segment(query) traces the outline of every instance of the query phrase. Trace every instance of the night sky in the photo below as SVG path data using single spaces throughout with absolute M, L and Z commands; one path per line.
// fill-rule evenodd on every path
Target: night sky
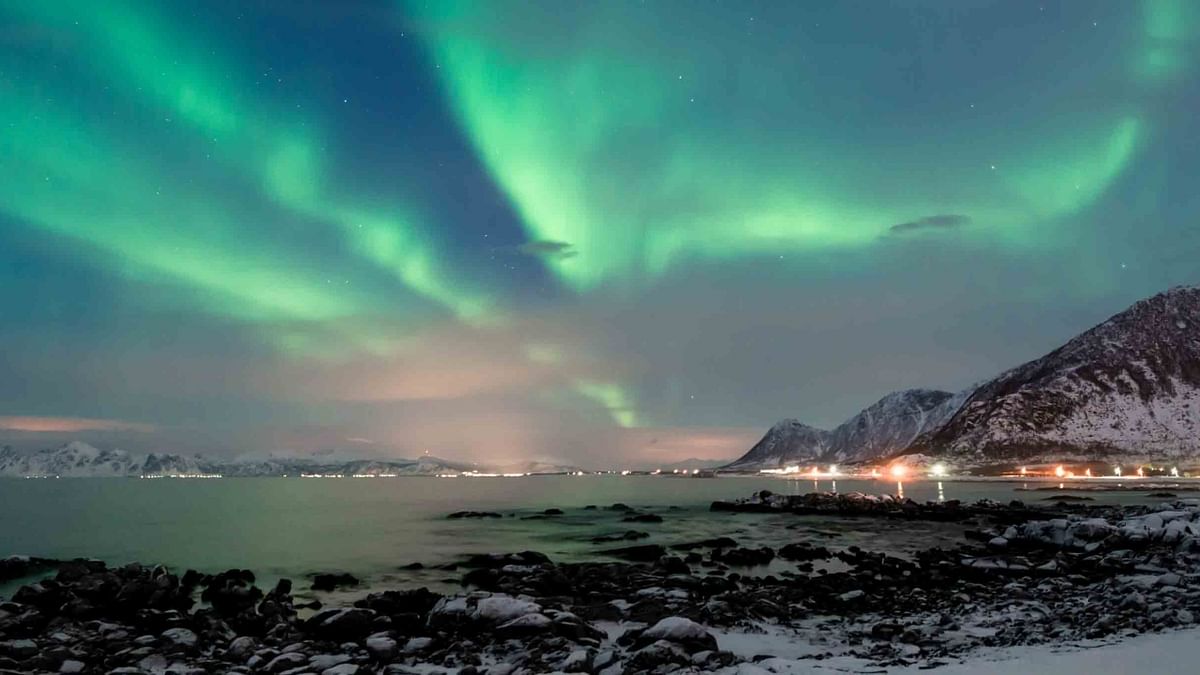
M 1200 5 L 1191 0 L 815 2 L 467 2 L 0 0 L 0 442 L 42 448 L 71 438 L 141 450 L 225 454 L 334 450 L 365 456 L 435 455 L 466 460 L 560 459 L 592 466 L 736 455 L 783 416 L 831 427 L 890 390 L 912 387 L 961 388 L 1044 352 L 1137 299 L 1176 284 L 1200 282 Z

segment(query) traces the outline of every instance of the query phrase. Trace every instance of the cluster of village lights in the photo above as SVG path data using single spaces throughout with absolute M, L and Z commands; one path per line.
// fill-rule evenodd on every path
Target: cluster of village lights
M 1091 469 L 1087 468 L 1082 475 L 1077 474 L 1073 471 L 1067 469 L 1061 465 L 1057 465 L 1054 470 L 1055 477 L 1060 478 L 1101 478 L 1106 479 L 1129 478 L 1145 478 L 1145 468 L 1140 466 L 1136 468 L 1136 474 L 1127 476 L 1123 474 L 1123 470 L 1121 466 L 1114 466 L 1111 475 L 1094 475 Z M 1169 471 L 1170 477 L 1175 478 L 1180 477 L 1180 473 L 1177 467 L 1171 467 Z M 1026 476 L 1031 474 L 1026 467 L 1021 467 L 1019 472 L 1021 476 Z M 1162 466 L 1155 470 L 1163 470 Z M 1156 468 L 1151 467 L 1152 471 Z
M 813 478 L 813 479 L 852 476 L 857 474 L 841 472 L 837 465 L 830 465 L 824 470 L 817 466 L 810 467 L 806 472 L 798 465 L 792 465 L 777 469 L 760 469 L 761 474 L 782 475 Z M 892 479 L 903 479 L 908 475 L 909 467 L 903 464 L 895 464 L 886 469 Z M 929 475 L 938 478 L 948 476 L 948 467 L 943 463 L 939 462 L 929 466 Z M 868 475 L 873 478 L 877 478 L 881 476 L 879 469 L 871 469 Z

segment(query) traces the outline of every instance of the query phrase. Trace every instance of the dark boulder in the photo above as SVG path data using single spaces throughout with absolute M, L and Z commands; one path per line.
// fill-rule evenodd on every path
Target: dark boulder
M 314 575 L 311 590 L 324 591 L 332 591 L 339 587 L 350 586 L 357 586 L 360 580 L 348 573 L 325 573 Z

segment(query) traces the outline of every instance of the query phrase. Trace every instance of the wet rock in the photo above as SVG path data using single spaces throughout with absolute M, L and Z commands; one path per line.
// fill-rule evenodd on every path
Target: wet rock
M 233 661 L 242 662 L 257 648 L 257 642 L 253 637 L 245 636 L 240 636 L 231 641 L 227 647 L 225 653 L 226 658 Z
M 712 636 L 704 626 L 684 617 L 674 616 L 664 618 L 642 632 L 636 639 L 635 646 L 642 646 L 661 641 L 666 641 L 684 648 L 688 654 L 705 650 L 716 651 L 718 647 L 716 638 Z
M 323 610 L 315 614 L 304 623 L 304 631 L 322 639 L 338 641 L 345 640 L 358 640 L 372 632 L 372 627 L 376 614 L 370 610 L 358 608 L 339 608 Z
M 309 657 L 308 664 L 309 668 L 321 672 L 341 664 L 351 662 L 354 658 L 348 654 L 319 654 Z
M 669 574 L 687 575 L 691 573 L 691 569 L 684 560 L 676 556 L 664 556 L 658 560 L 658 566 L 665 572 Z
M 19 660 L 23 660 L 36 655 L 39 648 L 37 642 L 29 639 L 10 640 L 0 641 L 0 655 L 8 656 Z
M 632 530 L 625 531 L 627 532 L 617 534 L 596 536 L 591 539 L 591 543 L 606 543 L 618 541 L 624 541 L 637 540 L 650 537 L 649 533 Z
M 162 632 L 161 637 L 166 644 L 183 649 L 189 650 L 193 649 L 197 646 L 198 640 L 196 633 L 188 629 L 180 627 L 175 627 Z
M 677 544 L 672 545 L 670 548 L 676 550 L 689 551 L 700 548 L 732 548 L 737 546 L 737 542 L 731 538 L 727 537 L 719 537 Z
M 324 573 L 315 575 L 310 589 L 320 591 L 332 591 L 339 587 L 350 586 L 357 586 L 360 580 L 348 573 Z
M 719 549 L 712 551 L 712 560 L 726 565 L 744 567 L 768 565 L 774 558 L 776 553 L 768 547 L 753 548 L 743 547 L 728 549 Z
M 474 619 L 494 624 L 505 622 L 526 615 L 542 612 L 542 607 L 536 603 L 503 595 L 494 595 L 477 601 L 473 615 Z
M 629 662 L 629 666 L 636 672 L 657 672 L 669 665 L 689 665 L 691 661 L 690 656 L 678 645 L 665 640 L 661 640 L 645 646 L 635 652 Z
M 817 546 L 807 543 L 802 542 L 788 544 L 782 547 L 778 553 L 780 557 L 787 560 L 801 562 L 815 560 L 824 560 L 832 557 L 831 553 L 826 547 Z
M 547 564 L 551 561 L 546 555 L 535 551 L 524 551 L 519 553 L 499 554 L 480 554 L 469 557 L 461 566 L 471 568 L 480 568 L 495 569 L 511 565 L 524 566 Z
M 265 664 L 263 670 L 270 673 L 277 673 L 307 665 L 308 661 L 308 657 L 304 654 L 299 652 L 287 652 L 277 656 Z
M 491 512 L 467 511 L 459 511 L 451 513 L 446 517 L 449 519 L 463 519 L 498 518 L 502 518 L 501 513 Z
M 501 624 L 495 628 L 496 635 L 507 639 L 520 638 L 542 634 L 550 631 L 552 622 L 546 615 L 538 613 L 531 613 L 516 618 Z
M 640 513 L 625 516 L 621 522 L 651 523 L 659 523 L 663 522 L 663 518 L 657 514 L 647 513 Z
M 204 579 L 205 588 L 201 595 L 202 600 L 209 603 L 222 616 L 234 616 L 254 607 L 263 597 L 262 591 L 254 586 L 255 576 L 248 570 L 233 569 Z
M 379 661 L 388 661 L 395 655 L 398 650 L 398 644 L 393 638 L 386 634 L 376 634 L 367 638 L 364 644 L 367 650 L 373 658 Z
M 641 562 L 652 562 L 656 561 L 665 555 L 666 551 L 663 546 L 655 544 L 648 544 L 646 545 L 641 545 L 617 548 L 600 551 L 601 554 L 632 561 Z

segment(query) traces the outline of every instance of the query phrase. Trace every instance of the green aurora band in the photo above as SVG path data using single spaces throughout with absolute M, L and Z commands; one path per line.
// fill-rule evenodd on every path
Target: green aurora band
M 369 200 L 343 195 L 323 183 L 319 140 L 308 130 L 315 126 L 309 120 L 287 121 L 290 116 L 272 108 L 246 107 L 211 48 L 202 48 L 191 33 L 152 19 L 153 10 L 120 2 L 95 3 L 66 0 L 52 3 L 4 2 L 3 10 L 25 13 L 84 40 L 89 58 L 75 67 L 93 70 L 114 89 L 157 109 L 169 121 L 181 123 L 225 168 L 297 218 L 319 222 L 341 233 L 349 249 L 395 278 L 415 295 L 445 308 L 460 319 L 484 321 L 490 301 L 483 292 L 444 268 L 436 239 L 416 208 L 381 206 Z M 15 176 L 36 165 L 47 185 L 31 192 L 19 181 L 7 183 L 4 204 L 9 212 L 35 225 L 85 241 L 125 261 L 222 298 L 206 304 L 243 318 L 313 320 L 344 318 L 370 310 L 370 302 L 356 291 L 326 288 L 328 273 L 304 268 L 313 261 L 290 261 L 278 239 L 253 245 L 253 223 L 240 221 L 204 195 L 174 197 L 170 204 L 152 197 L 138 203 L 161 168 L 126 159 L 109 171 L 111 158 L 132 156 L 99 141 L 108 135 L 102 125 L 47 111 L 43 114 L 18 91 L 6 91 L 1 123 L 24 131 L 7 139 L 1 165 L 8 164 Z M 49 197 L 46 190 L 109 199 L 91 210 L 77 199 L 68 207 Z M 262 257 L 246 261 L 247 248 Z M 298 345 L 295 334 L 286 341 Z
M 687 259 L 713 260 L 876 245 L 892 225 L 938 214 L 965 214 L 972 220 L 971 237 L 982 243 L 1013 247 L 1044 247 L 1071 236 L 1054 224 L 1092 205 L 1118 178 L 1152 131 L 1139 100 L 1059 115 L 1056 106 L 1080 92 L 1063 90 L 1061 100 L 1020 101 L 999 112 L 1019 134 L 996 133 L 994 114 L 979 114 L 979 124 L 952 127 L 931 123 L 905 131 L 903 141 L 876 142 L 870 128 L 847 134 L 835 115 L 875 104 L 843 80 L 854 77 L 855 63 L 842 63 L 833 82 L 811 63 L 787 61 L 793 41 L 819 54 L 819 35 L 767 29 L 767 25 L 804 25 L 804 4 L 761 6 L 764 30 L 745 40 L 728 27 L 754 11 L 749 4 L 684 11 L 687 30 L 679 30 L 679 3 L 531 3 L 517 20 L 503 3 L 452 1 L 406 3 L 406 11 L 417 16 L 430 52 L 460 120 L 489 170 L 519 211 L 531 239 L 569 242 L 579 255 L 547 261 L 568 286 L 583 291 L 607 283 L 641 288 Z M 1184 33 L 1185 0 L 1155 0 L 1145 4 L 1146 36 L 1120 47 L 1148 101 L 1156 85 L 1187 68 L 1177 44 Z M 796 99 L 796 81 L 811 81 L 811 100 Z

